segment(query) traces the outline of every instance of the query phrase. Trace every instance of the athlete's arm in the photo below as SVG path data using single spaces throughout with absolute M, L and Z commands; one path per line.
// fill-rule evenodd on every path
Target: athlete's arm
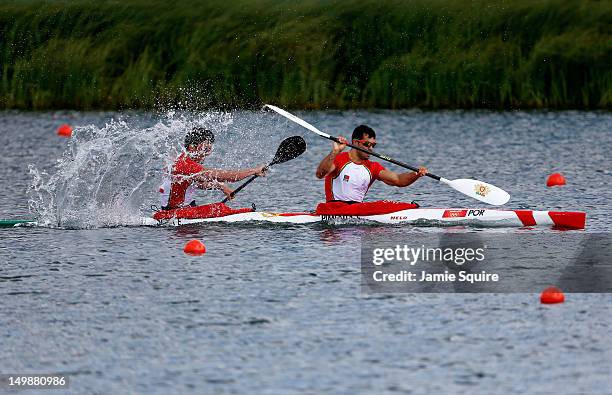
M 234 198 L 231 195 L 234 190 L 224 183 L 220 182 L 216 180 L 210 180 L 206 182 L 197 182 L 198 188 L 206 190 L 221 190 L 230 200 Z
M 235 191 L 224 183 L 219 183 L 221 187 L 222 188 L 220 188 L 225 195 L 229 200 L 232 200 L 233 198 L 232 193 Z
M 265 165 L 261 165 L 255 168 L 239 170 L 230 170 L 208 169 L 198 173 L 194 176 L 196 181 L 205 184 L 211 181 L 224 182 L 235 182 L 254 175 L 264 176 L 266 171 Z
M 324 178 L 328 174 L 335 170 L 334 160 L 339 153 L 343 151 L 346 146 L 347 140 L 342 137 L 337 138 L 341 141 L 341 145 L 333 141 L 332 151 L 325 157 L 323 159 L 318 166 L 316 172 L 316 177 L 320 179 Z
M 391 186 L 404 187 L 411 185 L 413 183 L 419 178 L 423 176 L 427 173 L 427 169 L 424 167 L 420 167 L 418 172 L 396 173 L 390 170 L 385 169 L 379 172 L 378 178 L 386 184 Z

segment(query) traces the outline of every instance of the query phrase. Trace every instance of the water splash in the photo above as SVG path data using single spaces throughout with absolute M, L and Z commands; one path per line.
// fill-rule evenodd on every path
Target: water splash
M 45 226 L 71 228 L 91 228 L 115 226 L 140 225 L 142 217 L 151 215 L 150 205 L 157 203 L 157 191 L 163 170 L 182 151 L 181 142 L 186 132 L 196 125 L 212 128 L 218 134 L 227 134 L 234 122 L 233 114 L 213 111 L 201 114 L 179 113 L 172 111 L 167 113 L 160 119 L 125 115 L 111 121 L 102 127 L 91 125 L 77 127 L 62 157 L 58 160 L 55 173 L 50 175 L 30 164 L 32 180 L 29 192 L 29 209 L 37 215 L 39 224 Z M 225 148 L 223 155 L 229 162 L 238 152 Z M 240 133 L 234 133 L 233 140 L 241 138 Z

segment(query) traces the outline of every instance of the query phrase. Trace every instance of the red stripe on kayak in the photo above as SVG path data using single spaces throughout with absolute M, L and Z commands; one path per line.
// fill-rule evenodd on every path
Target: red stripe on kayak
M 190 206 L 168 210 L 161 210 L 154 213 L 153 218 L 158 221 L 161 220 L 174 218 L 189 219 L 198 219 L 222 217 L 229 215 L 255 211 L 251 208 L 245 208 L 233 209 L 227 206 L 223 203 L 214 203 L 200 206 Z
M 469 210 L 445 210 L 442 217 L 445 218 L 450 218 L 465 217 L 468 211 Z
M 524 226 L 533 226 L 537 225 L 533 215 L 533 211 L 531 210 L 514 210 L 520 220 Z
M 356 203 L 349 204 L 345 202 L 334 201 L 330 202 L 319 203 L 316 208 L 315 213 L 319 215 L 344 216 L 365 216 L 389 214 L 398 212 L 404 210 L 418 208 L 418 204 L 392 201 L 379 201 Z
M 550 217 L 555 224 L 556 227 L 576 229 L 581 229 L 585 228 L 586 218 L 586 212 L 561 212 L 549 211 L 548 213 Z

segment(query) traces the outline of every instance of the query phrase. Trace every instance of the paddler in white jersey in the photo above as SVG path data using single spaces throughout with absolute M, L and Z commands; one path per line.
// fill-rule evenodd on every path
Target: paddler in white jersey
M 380 180 L 388 185 L 400 187 L 407 187 L 426 174 L 428 170 L 424 167 L 420 167 L 418 172 L 397 173 L 387 169 L 377 162 L 368 160 L 371 155 L 355 149 L 346 152 L 342 152 L 346 147 L 347 140 L 343 137 L 338 138 L 344 144 L 333 143 L 332 151 L 321 161 L 316 171 L 316 177 L 320 179 L 325 178 L 325 193 L 327 202 L 362 203 L 367 192 L 375 180 Z M 373 129 L 365 125 L 360 125 L 354 129 L 352 136 L 352 144 L 370 150 L 376 146 L 376 134 Z

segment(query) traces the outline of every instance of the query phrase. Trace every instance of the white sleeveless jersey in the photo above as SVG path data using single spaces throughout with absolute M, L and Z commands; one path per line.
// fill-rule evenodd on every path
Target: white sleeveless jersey
M 160 207 L 165 207 L 168 205 L 171 187 L 171 180 L 169 176 L 165 175 L 164 176 L 162 180 L 162 184 L 159 187 L 159 195 Z
M 325 182 L 326 192 L 326 200 L 329 201 L 335 200 L 346 201 L 363 202 L 366 194 L 373 182 L 378 178 L 379 174 L 384 168 L 381 164 L 367 160 L 359 164 L 352 162 L 348 152 L 343 152 L 334 159 L 335 170 L 326 176 Z
M 162 182 L 158 189 L 159 197 L 160 207 L 164 207 L 168 206 L 171 191 L 172 183 L 172 164 L 166 166 L 163 173 Z M 185 193 L 185 197 L 184 201 L 188 204 L 194 200 L 197 192 L 197 188 L 195 184 L 190 184 Z
M 162 183 L 159 187 L 159 195 L 160 207 L 165 207 L 168 205 L 172 183 L 171 182 L 171 177 L 165 174 L 162 180 Z M 191 184 L 187 189 L 185 193 L 185 202 L 189 203 L 194 200 L 197 192 L 197 188 L 195 184 Z

